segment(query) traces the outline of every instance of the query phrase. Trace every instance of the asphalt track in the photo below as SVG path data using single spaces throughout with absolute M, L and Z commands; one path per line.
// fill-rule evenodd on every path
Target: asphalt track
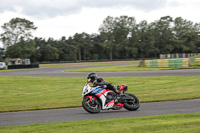
M 63 72 L 66 70 L 77 69 L 81 68 L 96 67 L 115 66 L 117 65 L 96 65 L 94 66 L 82 66 L 66 67 L 48 68 L 32 69 L 24 70 L 20 70 L 10 71 L 0 72 L 0 75 L 9 76 L 57 76 L 74 77 L 86 77 L 87 75 L 87 73 L 75 72 Z M 97 73 L 99 77 L 104 77 L 123 76 L 151 76 L 149 77 L 156 76 L 200 76 L 200 69 L 180 69 L 178 70 L 168 70 L 150 71 L 139 71 L 121 72 L 99 72 Z
M 86 112 L 83 108 L 74 108 L 56 109 L 46 110 L 32 111 L 12 112 L 4 113 L 0 113 L 0 126 L 10 126 L 21 125 L 45 123 L 55 122 L 68 121 L 80 120 L 99 119 L 119 118 L 130 117 L 148 116 L 155 115 L 185 113 L 200 112 L 200 99 L 195 99 L 193 100 L 170 101 L 164 102 L 142 103 L 140 108 L 136 111 L 128 111 L 124 109 L 115 111 L 117 110 L 102 111 L 98 114 L 90 114 Z M 66 70 L 83 68 L 92 67 L 100 67 L 98 66 L 80 66 L 76 67 L 69 67 L 47 68 L 20 70 L 0 72 L 0 75 L 9 76 L 55 76 L 78 77 L 86 77 L 87 73 L 68 73 L 70 72 L 65 73 L 62 71 Z M 142 71 L 120 72 L 100 72 L 97 74 L 101 77 L 125 76 L 200 76 L 200 69 L 184 69 L 186 70 L 180 69 L 182 70 L 172 70 L 150 71 Z M 114 66 L 112 65 L 102 65 L 105 66 Z
M 21 125 L 45 123 L 50 123 L 66 121 L 84 120 L 95 119 L 102 119 L 119 118 L 134 117 L 147 116 L 156 115 L 175 114 L 186 113 L 199 112 L 200 110 L 200 99 L 196 99 L 192 100 L 170 101 L 163 102 L 143 103 L 141 103 L 141 107 L 136 111 L 128 111 L 124 109 L 120 110 L 104 110 L 97 114 L 90 114 L 86 112 L 83 108 L 72 108 L 58 109 L 46 110 L 30 111 L 14 112 L 4 113 L 0 113 L 0 126 L 12 126 Z

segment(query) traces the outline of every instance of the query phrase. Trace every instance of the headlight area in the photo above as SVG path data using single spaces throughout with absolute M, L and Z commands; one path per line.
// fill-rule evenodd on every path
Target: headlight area
M 85 95 L 88 91 L 87 87 L 84 91 L 84 93 Z
M 82 90 L 82 95 L 84 95 L 88 93 L 88 86 L 85 86 Z

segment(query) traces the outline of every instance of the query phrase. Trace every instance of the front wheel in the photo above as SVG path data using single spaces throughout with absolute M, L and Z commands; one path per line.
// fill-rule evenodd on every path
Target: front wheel
M 92 100 L 92 103 L 89 98 L 84 98 L 82 102 L 82 105 L 85 110 L 90 113 L 99 113 L 101 110 L 101 105 L 99 101 L 95 98 L 96 99 Z
M 128 100 L 124 101 L 124 108 L 130 111 L 134 111 L 138 109 L 140 107 L 140 103 L 138 98 L 134 95 L 130 93 L 125 93 L 128 95 L 132 97 L 133 99 L 132 100 Z

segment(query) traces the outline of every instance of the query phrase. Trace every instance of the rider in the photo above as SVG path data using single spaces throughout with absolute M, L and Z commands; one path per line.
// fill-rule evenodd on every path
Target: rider
M 97 74 L 93 72 L 89 73 L 87 77 L 88 81 L 93 83 L 93 87 L 98 86 L 99 86 L 105 89 L 109 89 L 114 91 L 115 93 L 119 95 L 120 93 L 120 91 L 116 88 L 115 87 L 112 83 L 110 83 L 106 82 L 103 78 L 97 78 Z

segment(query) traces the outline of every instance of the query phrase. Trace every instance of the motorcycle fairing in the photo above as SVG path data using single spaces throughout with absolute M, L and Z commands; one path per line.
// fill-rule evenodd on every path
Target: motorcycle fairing
M 102 88 L 96 88 L 90 92 L 98 97 L 100 97 L 108 91 Z
M 108 90 L 101 88 L 97 88 L 93 89 L 90 93 L 91 93 L 95 95 L 101 99 L 102 105 L 102 109 L 106 109 L 111 108 L 114 106 L 114 100 L 111 101 L 105 105 L 106 101 L 106 97 L 109 91 L 110 92 L 114 92 L 112 90 Z
M 124 90 L 126 87 L 127 89 L 127 85 L 123 85 L 125 84 L 119 86 L 120 88 L 120 92 Z
M 91 98 L 93 97 L 91 96 L 87 96 L 85 95 L 92 94 L 98 97 L 101 101 L 102 109 L 109 109 L 115 106 L 119 106 L 123 107 L 123 104 L 117 105 L 114 104 L 114 100 L 113 100 L 106 104 L 106 96 L 107 96 L 109 92 L 113 92 L 112 90 L 108 90 L 101 88 L 97 86 L 98 87 L 90 87 L 89 84 L 86 84 L 83 89 L 82 96 L 82 97 L 89 98 L 91 102 L 96 99 Z M 125 85 L 121 85 L 120 87 L 120 91 L 121 91 L 127 86 Z
M 90 103 L 91 102 L 97 98 L 90 96 L 85 96 L 85 98 L 89 98 L 90 99 Z
M 110 108 L 114 106 L 114 100 L 111 101 L 105 105 L 106 108 Z

